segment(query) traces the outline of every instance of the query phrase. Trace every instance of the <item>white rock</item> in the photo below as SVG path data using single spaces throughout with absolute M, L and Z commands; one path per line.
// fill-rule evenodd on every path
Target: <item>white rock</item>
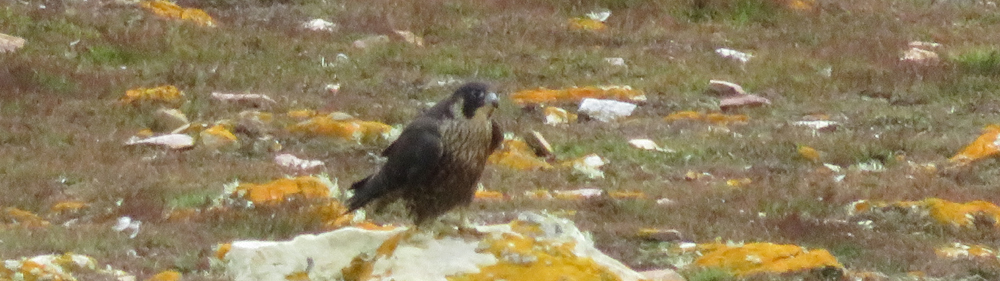
M 745 63 L 749 61 L 753 56 L 752 54 L 746 53 L 731 49 L 725 48 L 720 48 L 715 50 L 717 54 L 723 57 L 732 59 L 742 62 L 740 63 Z
M 321 19 L 313 19 L 302 24 L 303 28 L 314 31 L 333 31 L 336 29 L 337 25 L 331 22 Z
M 164 128 L 168 128 L 172 130 L 183 127 L 189 124 L 189 120 L 187 118 L 184 113 L 177 109 L 165 108 L 160 108 L 154 113 L 154 117 L 157 123 L 161 124 Z
M 515 256 L 497 257 L 481 249 L 488 240 L 478 240 L 469 236 L 446 236 L 438 238 L 426 232 L 412 232 L 401 234 L 406 228 L 378 231 L 349 227 L 317 235 L 308 234 L 299 236 L 289 241 L 239 241 L 231 243 L 231 248 L 224 259 L 228 276 L 234 280 L 285 280 L 285 276 L 295 273 L 307 272 L 310 280 L 341 280 L 345 277 L 342 270 L 350 266 L 355 258 L 371 267 L 371 280 L 445 280 L 449 276 L 466 273 L 471 274 L 478 273 L 479 269 L 502 261 L 511 261 Z M 569 220 L 543 215 L 527 213 L 519 215 L 519 224 L 534 224 L 541 233 L 517 233 L 509 224 L 476 226 L 477 231 L 484 233 L 484 237 L 495 238 L 507 236 L 525 237 L 529 235 L 540 243 L 552 245 L 573 244 L 572 253 L 580 257 L 590 258 L 607 271 L 616 274 L 622 280 L 643 280 L 644 276 L 602 253 L 593 246 L 593 242 Z M 398 235 L 402 235 L 392 252 L 376 254 L 382 243 Z M 530 254 L 512 253 L 522 258 L 531 258 Z
M 129 238 L 135 238 L 137 235 L 141 226 L 141 221 L 134 220 L 127 216 L 122 217 L 118 218 L 116 224 L 112 226 L 112 229 L 118 232 L 124 232 L 129 231 Z
M 603 195 L 603 190 L 594 188 L 589 188 L 585 189 L 581 189 L 560 191 L 561 190 L 554 191 L 558 196 L 563 197 L 571 197 L 588 198 L 592 198 L 597 197 Z
M 629 116 L 637 106 L 634 104 L 612 100 L 594 99 L 586 98 L 588 99 L 583 99 L 579 107 L 578 111 L 587 115 L 597 120 L 604 122 L 609 122 Z
M 604 58 L 604 61 L 614 66 L 626 66 L 624 58 L 618 57 L 606 57 L 608 58 Z
M 730 82 L 721 80 L 710 80 L 709 86 L 709 90 L 716 93 L 720 96 L 743 95 L 747 94 L 741 86 L 735 83 Z
M 309 160 L 301 159 L 293 155 L 289 154 L 278 154 L 274 159 L 276 163 L 280 166 L 287 168 L 293 169 L 306 170 L 325 165 L 323 161 L 317 160 Z
M 20 48 L 25 44 L 26 40 L 22 38 L 1 33 L 0 34 L 0 53 L 13 52 Z
M 276 101 L 266 95 L 262 94 L 238 94 L 230 93 L 212 92 L 211 97 L 217 100 L 225 102 L 243 103 L 258 107 L 268 105 L 276 104 Z
M 127 141 L 125 145 L 143 145 L 164 146 L 173 149 L 184 149 L 193 147 L 194 143 L 193 137 L 185 134 L 168 134 L 166 135 L 156 136 L 144 139 L 133 138 Z
M 923 64 L 927 64 L 939 62 L 940 60 L 939 56 L 936 52 L 930 51 L 915 47 L 913 47 L 906 51 L 905 50 L 900 60 L 905 61 Z
M 798 126 L 803 126 L 811 128 L 818 131 L 827 130 L 832 130 L 839 126 L 839 122 L 826 120 L 813 120 L 809 121 L 798 121 L 791 124 Z
M 629 140 L 629 144 L 636 148 L 648 150 L 654 150 L 664 152 L 674 152 L 674 150 L 667 148 L 661 147 L 652 140 L 648 139 L 633 139 Z
M 606 9 L 600 9 L 602 10 L 597 10 L 590 12 L 586 14 L 587 17 L 594 20 L 603 22 L 607 20 L 610 16 L 611 15 L 611 11 Z

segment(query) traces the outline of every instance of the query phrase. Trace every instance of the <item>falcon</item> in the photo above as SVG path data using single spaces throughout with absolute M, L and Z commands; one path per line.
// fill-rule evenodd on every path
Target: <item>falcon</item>
M 375 173 L 350 185 L 355 194 L 346 202 L 350 213 L 374 201 L 380 201 L 379 205 L 402 199 L 409 214 L 418 226 L 437 218 L 455 207 L 469 205 L 473 199 L 476 188 L 488 157 L 503 141 L 502 129 L 490 118 L 498 105 L 497 95 L 490 91 L 486 84 L 473 82 L 465 84 L 453 93 L 417 117 L 405 127 L 398 139 L 381 153 L 387 160 Z

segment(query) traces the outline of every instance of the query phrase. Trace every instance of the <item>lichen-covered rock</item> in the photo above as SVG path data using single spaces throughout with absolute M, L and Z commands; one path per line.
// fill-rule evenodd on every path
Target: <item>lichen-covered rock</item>
M 597 250 L 590 239 L 575 227 L 571 221 L 550 216 L 527 213 L 509 224 L 477 226 L 475 232 L 456 235 L 435 235 L 430 232 L 399 228 L 391 230 L 368 230 L 351 227 L 316 235 L 301 235 L 290 241 L 239 241 L 231 243 L 223 258 L 229 276 L 235 280 L 283 280 L 305 276 L 313 280 L 540 280 L 641 280 L 645 277 Z

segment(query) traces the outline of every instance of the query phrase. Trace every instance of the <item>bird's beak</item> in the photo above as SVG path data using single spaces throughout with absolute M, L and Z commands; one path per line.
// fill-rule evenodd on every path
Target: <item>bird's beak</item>
M 499 99 L 496 93 L 492 92 L 489 92 L 485 98 L 485 102 L 488 104 L 492 104 L 495 107 L 499 106 L 498 105 Z

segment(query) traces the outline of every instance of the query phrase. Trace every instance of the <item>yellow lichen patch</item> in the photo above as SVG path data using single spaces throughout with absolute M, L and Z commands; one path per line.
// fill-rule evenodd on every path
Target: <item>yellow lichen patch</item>
M 789 0 L 787 3 L 788 8 L 793 10 L 807 12 L 816 10 L 817 4 L 815 0 Z
M 391 230 L 396 229 L 396 227 L 392 225 L 379 225 L 369 221 L 365 221 L 363 222 L 357 223 L 351 226 L 367 230 L 376 230 L 380 231 L 387 230 Z
M 291 118 L 302 120 L 314 117 L 318 114 L 315 110 L 305 109 L 301 109 L 299 110 L 291 110 L 286 113 L 286 117 L 287 116 Z
M 613 99 L 623 101 L 644 101 L 646 98 L 644 92 L 640 90 L 635 90 L 628 86 L 607 86 L 603 87 L 590 86 L 586 87 L 577 87 L 555 90 L 544 88 L 531 89 L 519 91 L 511 95 L 511 99 L 517 104 L 521 106 L 532 104 L 543 104 L 557 102 L 578 102 L 586 98 L 605 99 Z
M 994 225 L 1000 221 L 1000 207 L 988 202 L 982 201 L 974 201 L 962 204 L 949 201 L 937 198 L 927 198 L 921 202 L 921 205 L 928 207 L 930 211 L 930 216 L 940 223 L 963 227 L 972 226 L 974 222 L 974 216 L 978 214 L 983 214 L 991 218 Z
M 798 154 L 804 158 L 813 162 L 821 162 L 820 155 L 819 151 L 811 147 L 803 145 L 797 145 L 797 150 Z
M 548 163 L 543 159 L 537 156 L 525 141 L 518 139 L 508 139 L 503 141 L 502 148 L 498 150 L 489 156 L 488 162 L 492 164 L 496 164 L 519 170 L 540 170 L 552 168 L 552 165 Z
M 344 214 L 348 209 L 338 201 L 334 200 L 330 200 L 324 204 L 320 204 L 311 206 L 312 210 L 312 214 L 320 218 L 323 223 L 324 230 L 332 230 L 346 226 L 350 224 L 354 216 L 350 214 Z
M 585 17 L 581 17 L 579 18 L 573 18 L 569 19 L 568 23 L 570 28 L 574 30 L 602 31 L 606 29 L 606 25 L 601 21 Z
M 158 273 L 146 280 L 149 281 L 180 281 L 182 276 L 181 273 L 173 270 L 167 270 Z
M 32 228 L 36 228 L 47 227 L 50 223 L 39 216 L 31 212 L 12 207 L 5 208 L 6 215 L 17 224 L 26 227 Z
M 126 95 L 119 100 L 122 104 L 138 105 L 143 104 L 163 104 L 177 106 L 183 102 L 184 93 L 172 85 L 168 85 L 152 88 L 138 88 L 125 91 Z
M 683 120 L 703 121 L 717 125 L 740 124 L 748 123 L 749 117 L 745 115 L 731 115 L 719 113 L 708 113 L 708 114 L 692 111 L 679 111 L 681 112 L 676 112 L 664 117 L 664 120 L 668 122 L 673 122 Z
M 62 201 L 57 203 L 50 208 L 50 211 L 55 213 L 74 212 L 81 210 L 89 206 L 86 202 L 78 201 Z
M 543 109 L 543 113 L 545 117 L 545 123 L 550 125 L 561 124 L 574 123 L 579 119 L 577 114 L 570 113 L 564 109 L 558 107 L 548 106 Z
M 240 184 L 236 189 L 237 194 L 250 201 L 256 204 L 281 202 L 291 196 L 302 196 L 306 198 L 325 198 L 330 196 L 330 191 L 328 186 L 321 180 L 315 177 L 307 176 L 302 177 L 278 179 L 268 183 L 262 184 Z
M 214 252 L 214 256 L 218 259 L 223 260 L 228 253 L 231 249 L 232 245 L 229 243 L 225 243 L 221 244 L 218 244 Z
M 502 200 L 506 199 L 505 195 L 503 193 L 496 191 L 481 190 L 477 190 L 475 193 L 474 198 L 478 200 Z
M 752 183 L 752 180 L 748 178 L 742 178 L 740 179 L 730 179 L 726 181 L 727 186 L 734 187 L 743 187 Z
M 311 280 L 309 277 L 308 272 L 300 271 L 293 273 L 285 276 L 285 280 L 294 281 L 306 281 Z
M 993 156 L 1000 152 L 1000 143 L 998 143 L 998 135 L 1000 135 L 1000 125 L 992 124 L 985 127 L 981 135 L 969 145 L 964 148 L 958 153 L 949 159 L 950 162 L 960 164 L 962 165 L 971 163 L 981 159 Z
M 202 131 L 199 134 L 202 144 L 206 147 L 212 149 L 217 149 L 225 147 L 231 147 L 237 144 L 237 138 L 224 124 L 218 124 Z
M 139 131 L 134 135 L 141 138 L 146 138 L 151 137 L 155 134 L 154 133 L 151 129 L 147 128 Z
M 335 137 L 346 140 L 361 142 L 369 142 L 381 139 L 383 140 L 392 139 L 394 132 L 393 127 L 384 123 L 372 121 L 365 121 L 354 119 L 342 120 L 338 120 L 328 115 L 324 115 L 311 118 L 293 125 L 288 128 L 289 132 L 315 136 L 320 136 Z
M 954 259 L 984 259 L 997 260 L 998 258 L 996 250 L 990 248 L 982 245 L 967 245 L 960 243 L 955 243 L 939 247 L 935 249 L 935 253 L 938 257 Z
M 157 0 L 151 1 L 144 1 L 140 3 L 140 6 L 159 16 L 172 19 L 190 21 L 203 26 L 214 26 L 214 21 L 209 15 L 202 10 L 193 8 L 183 8 L 169 1 Z
M 124 273 L 112 269 L 104 270 L 96 269 L 96 260 L 88 256 L 73 254 L 72 252 L 59 255 L 44 255 L 27 258 L 22 258 L 19 260 L 6 260 L 4 266 L 0 266 L 0 280 L 54 280 L 58 281 L 63 280 L 79 280 L 72 275 L 74 272 L 89 271 L 101 274 L 112 274 L 124 277 Z
M 732 246 L 722 243 L 698 244 L 698 250 L 702 253 L 701 257 L 695 260 L 694 264 L 701 267 L 711 267 L 721 269 L 738 276 L 747 276 L 760 273 L 773 273 L 777 274 L 798 272 L 807 270 L 830 267 L 842 269 L 844 267 L 829 252 L 823 249 L 808 250 L 796 245 L 787 245 L 767 243 L 754 243 L 737 246 Z
M 641 191 L 611 191 L 607 193 L 611 198 L 618 199 L 646 199 L 647 197 L 645 193 Z
M 506 233 L 485 239 L 484 243 L 488 245 L 485 251 L 493 254 L 500 261 L 495 264 L 480 268 L 479 273 L 453 276 L 447 279 L 453 281 L 492 280 L 537 280 L 541 281 L 552 280 L 621 280 L 617 275 L 596 263 L 593 259 L 585 257 L 578 257 L 573 252 L 575 244 L 571 242 L 563 243 L 541 242 L 532 238 L 514 234 Z
M 176 222 L 188 221 L 197 217 L 202 213 L 199 209 L 189 208 L 183 208 L 181 209 L 176 209 L 167 214 L 166 217 L 167 221 Z

